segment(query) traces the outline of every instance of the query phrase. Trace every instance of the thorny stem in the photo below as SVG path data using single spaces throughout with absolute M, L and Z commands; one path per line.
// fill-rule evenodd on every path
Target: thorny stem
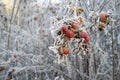
M 93 0 L 93 6 L 92 10 L 94 10 L 95 6 L 96 0 Z
M 115 67 L 115 63 L 114 50 L 114 28 L 112 24 L 112 57 L 113 61 L 112 59 L 113 67 L 113 80 L 114 80 Z M 114 22 L 113 23 L 114 25 Z
M 87 5 L 85 1 L 83 0 L 83 2 L 86 8 L 87 12 L 87 13 L 91 13 L 90 12 Z M 84 12 L 86 18 L 88 18 L 87 14 Z
M 87 5 L 85 1 L 83 0 L 85 6 L 87 11 L 88 11 L 88 14 L 90 12 Z
M 114 28 L 115 24 L 115 21 L 112 21 L 112 25 L 111 30 L 112 28 L 112 54 L 113 56 L 112 57 L 113 61 L 112 59 L 113 67 L 113 80 L 115 80 L 115 58 L 114 49 L 114 45 L 115 41 L 114 43 L 115 39 L 114 35 L 115 31 L 115 26 Z M 114 4 L 115 8 L 114 9 L 115 11 L 114 11 L 116 15 L 116 3 L 118 1 L 115 0 Z
M 97 71 L 96 60 L 95 54 L 93 54 L 94 60 L 94 69 L 95 67 L 94 71 L 95 69 L 95 75 Z

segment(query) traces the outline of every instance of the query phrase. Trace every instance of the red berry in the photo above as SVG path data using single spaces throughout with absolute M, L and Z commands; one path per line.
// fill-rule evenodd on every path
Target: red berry
M 72 28 L 77 29 L 79 28 L 77 27 L 79 27 L 77 23 L 73 22 L 71 24 Z
M 68 30 L 68 27 L 67 26 L 63 26 L 62 29 L 62 30 L 65 34 Z
M 85 32 L 80 32 L 80 36 L 82 39 L 83 37 L 86 43 L 89 43 L 90 39 L 89 40 L 89 35 Z
M 101 22 L 105 22 L 106 24 L 107 18 L 107 14 L 104 12 L 103 11 L 100 15 L 100 18 Z
M 70 38 L 74 37 L 74 33 L 70 30 L 69 29 L 66 33 L 66 35 L 69 39 Z
M 69 48 L 65 47 L 63 49 L 62 47 L 63 53 L 63 54 L 67 55 L 69 52 Z

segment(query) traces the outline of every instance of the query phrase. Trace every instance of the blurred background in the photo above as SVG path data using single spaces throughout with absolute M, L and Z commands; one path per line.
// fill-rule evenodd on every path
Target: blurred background
M 120 80 L 120 0 L 0 0 L 0 80 Z M 56 35 L 55 30 L 60 28 L 64 21 L 76 18 L 80 16 L 84 19 L 84 28 L 90 36 L 90 42 L 88 52 L 82 51 L 75 52 L 75 55 L 71 52 L 68 54 L 66 59 L 60 62 L 58 53 L 55 52 L 54 43 L 56 39 Z M 101 12 L 105 12 L 109 15 L 109 19 L 107 25 L 107 26 L 104 30 L 100 31 L 98 29 L 99 20 L 99 16 Z M 76 13 L 76 8 L 82 8 L 83 12 Z M 76 43 L 70 43 L 69 45 L 70 51 Z M 79 53 L 83 54 L 82 57 L 78 54 Z M 54 49 L 49 49 L 52 47 Z

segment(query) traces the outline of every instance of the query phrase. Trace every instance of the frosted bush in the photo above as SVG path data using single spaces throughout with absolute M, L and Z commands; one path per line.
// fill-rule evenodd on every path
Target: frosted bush
M 119 51 L 120 53 L 119 46 L 119 30 L 120 32 L 119 23 L 120 23 L 119 18 L 119 8 L 120 0 L 100 0 L 102 1 L 96 0 L 12 0 L 14 1 L 9 3 L 12 7 L 8 10 L 6 9 L 9 5 L 8 3 L 3 3 L 2 0 L 0 2 L 0 80 L 119 80 L 120 68 L 119 69 L 120 58 Z M 60 30 L 64 25 L 69 26 L 69 29 L 74 32 L 74 37 L 71 33 L 64 33 Z M 101 12 L 105 12 L 107 15 L 107 22 L 100 20 L 100 16 Z M 79 28 L 76 30 L 71 29 L 71 22 L 75 22 L 75 23 L 79 24 Z M 65 55 L 63 55 L 62 47 L 66 47 L 69 48 L 69 51 L 66 50 Z M 101 22 L 105 24 L 105 27 L 99 30 Z M 78 20 L 80 17 L 82 20 L 82 25 Z M 89 35 L 89 39 L 84 36 L 85 35 Z M 66 42 L 64 37 L 67 35 Z M 80 32 L 84 32 L 82 36 Z M 3 0 L 8 1 L 10 0 Z

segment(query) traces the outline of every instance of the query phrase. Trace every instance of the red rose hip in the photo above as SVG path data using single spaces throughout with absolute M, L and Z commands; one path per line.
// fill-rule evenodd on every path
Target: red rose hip
M 69 54 L 69 48 L 65 47 L 63 49 L 62 47 L 63 53 L 64 54 L 66 55 Z
M 103 11 L 100 15 L 100 21 L 106 23 L 107 21 L 107 14 L 104 12 Z
M 79 25 L 77 23 L 73 22 L 71 24 L 72 28 L 77 29 L 78 29 Z
M 85 42 L 85 43 L 89 43 L 90 39 L 89 40 L 89 35 L 85 32 L 80 32 L 80 37 L 83 38 L 84 38 Z
M 69 38 L 73 38 L 74 37 L 74 33 L 70 30 L 69 29 L 66 33 L 66 36 Z
M 62 29 L 62 30 L 65 34 L 68 30 L 68 27 L 67 26 L 63 26 Z

